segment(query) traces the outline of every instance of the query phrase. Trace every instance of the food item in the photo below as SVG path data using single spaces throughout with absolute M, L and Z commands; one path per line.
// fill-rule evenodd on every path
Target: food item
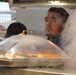
M 2 52 L 1 50 L 0 54 L 0 58 L 4 58 L 5 52 Z
M 56 54 L 50 53 L 52 54 L 48 53 L 50 54 L 44 54 L 40 53 L 36 54 L 32 53 L 34 54 L 30 53 L 26 55 L 30 56 L 28 57 L 32 57 L 45 58 L 60 58 L 60 56 Z
M 21 59 L 33 57 L 34 59 L 34 57 L 37 58 L 60 58 L 60 56 L 56 54 L 52 53 L 45 53 L 47 54 L 39 53 L 30 53 L 24 56 L 21 54 L 23 53 L 15 54 L 10 53 L 0 52 L 0 58 L 15 59 Z
M 14 54 L 6 53 L 4 57 L 10 59 L 23 59 L 27 57 L 20 55 L 15 54 L 17 55 Z

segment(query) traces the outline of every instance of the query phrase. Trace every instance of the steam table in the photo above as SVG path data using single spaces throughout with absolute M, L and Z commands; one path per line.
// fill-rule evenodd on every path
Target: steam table
M 76 75 L 76 69 L 61 69 L 59 68 L 60 69 L 55 68 L 57 69 L 53 68 L 26 68 L 28 69 L 24 68 L 9 68 L 1 67 L 0 70 L 0 75 Z

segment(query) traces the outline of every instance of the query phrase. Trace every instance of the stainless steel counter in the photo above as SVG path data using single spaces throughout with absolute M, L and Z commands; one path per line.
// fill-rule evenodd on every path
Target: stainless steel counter
M 0 75 L 76 75 L 76 69 L 61 69 L 47 68 L 27 68 L 29 69 L 21 68 L 7 68 L 1 67 L 0 70 Z

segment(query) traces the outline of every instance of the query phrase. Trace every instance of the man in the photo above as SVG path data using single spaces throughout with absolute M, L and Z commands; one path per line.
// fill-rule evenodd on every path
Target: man
M 65 9 L 61 8 L 57 7 L 59 8 L 55 7 L 51 7 L 48 11 L 45 18 L 45 34 L 48 38 L 47 39 L 51 41 L 55 44 L 61 48 L 60 37 L 62 31 L 65 23 L 66 22 L 69 15 L 67 11 Z

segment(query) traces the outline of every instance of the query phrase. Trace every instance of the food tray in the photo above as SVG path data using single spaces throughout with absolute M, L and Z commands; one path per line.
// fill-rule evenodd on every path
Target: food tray
M 37 59 L 33 58 L 29 59 L 28 58 L 26 59 L 0 59 L 0 65 L 6 67 L 20 67 L 33 68 L 37 68 L 35 67 L 39 68 L 38 67 L 40 68 L 47 67 L 45 68 L 50 67 L 48 68 L 53 67 L 62 67 L 64 65 L 65 61 L 65 59 L 48 59 L 50 58 L 46 59 Z

